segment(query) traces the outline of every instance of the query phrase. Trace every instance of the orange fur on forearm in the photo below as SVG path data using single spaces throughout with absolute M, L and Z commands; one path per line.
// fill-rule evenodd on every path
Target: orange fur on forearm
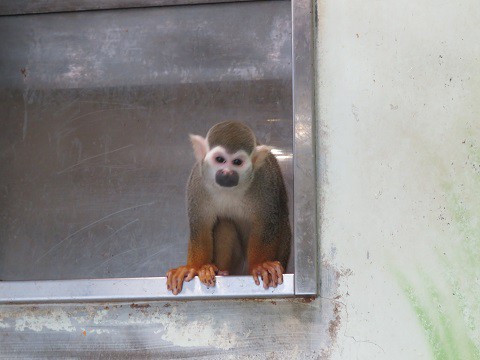
M 265 243 L 259 236 L 250 236 L 248 246 L 248 268 L 249 274 L 253 269 L 253 268 L 267 261 L 274 261 L 279 260 L 275 258 L 277 253 L 277 246 L 276 242 Z
M 213 240 L 211 231 L 206 230 L 190 240 L 188 248 L 187 266 L 192 267 L 199 268 L 204 265 L 212 263 L 213 257 Z

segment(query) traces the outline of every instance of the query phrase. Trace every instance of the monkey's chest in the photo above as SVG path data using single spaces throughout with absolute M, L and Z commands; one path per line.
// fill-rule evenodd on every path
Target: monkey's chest
M 220 196 L 213 196 L 212 199 L 213 210 L 216 216 L 220 218 L 229 218 L 235 221 L 242 222 L 249 222 L 252 216 L 252 210 L 244 196 L 230 195 L 223 194 Z

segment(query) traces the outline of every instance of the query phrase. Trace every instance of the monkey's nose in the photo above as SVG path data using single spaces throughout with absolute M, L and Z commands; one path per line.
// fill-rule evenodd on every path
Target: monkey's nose
M 222 175 L 226 176 L 230 176 L 233 175 L 234 171 L 229 169 L 221 169 L 220 171 Z
M 237 172 L 229 169 L 222 169 L 217 171 L 215 178 L 216 183 L 221 186 L 224 187 L 232 187 L 238 185 L 239 180 L 239 176 Z

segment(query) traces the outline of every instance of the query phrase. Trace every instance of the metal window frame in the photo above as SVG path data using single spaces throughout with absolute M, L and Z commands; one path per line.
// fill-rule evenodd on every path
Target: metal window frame
M 209 4 L 260 1 L 258 0 L 110 0 L 106 1 L 88 0 L 71 0 L 67 1 L 51 0 L 7 0 L 0 2 L 0 15 L 18 15 L 63 12 L 74 12 L 79 11 L 102 10 L 138 8 L 169 6 L 188 5 Z
M 184 290 L 178 295 L 172 295 L 165 287 L 166 277 L 160 277 L 33 281 L 10 281 L 0 282 L 0 303 L 70 302 L 99 301 L 122 301 L 224 298 L 264 298 L 317 295 L 317 258 L 317 222 L 316 161 L 314 107 L 313 34 L 313 0 L 292 0 L 292 66 L 294 149 L 294 197 L 293 201 L 294 247 L 295 274 L 285 274 L 283 285 L 265 290 L 260 286 L 255 285 L 251 276 L 241 276 L 217 277 L 216 287 L 206 288 L 196 277 L 193 281 L 184 284 Z M 80 0 L 65 2 L 54 0 L 31 1 L 27 0 L 7 1 L 0 3 L 0 15 L 12 15 L 121 8 L 236 2 L 232 0 L 116 0 L 108 2 L 99 2 L 92 0 Z

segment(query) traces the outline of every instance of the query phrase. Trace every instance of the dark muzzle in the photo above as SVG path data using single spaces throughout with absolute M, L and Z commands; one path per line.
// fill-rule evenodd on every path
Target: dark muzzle
M 238 173 L 236 171 L 223 169 L 222 170 L 218 170 L 215 177 L 215 180 L 217 184 L 223 187 L 232 187 L 238 185 L 239 177 Z

